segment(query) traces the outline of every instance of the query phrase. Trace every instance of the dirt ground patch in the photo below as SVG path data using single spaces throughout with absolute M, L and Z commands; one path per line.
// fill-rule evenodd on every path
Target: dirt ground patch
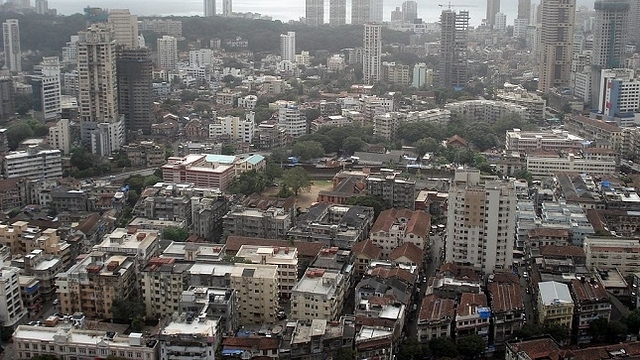
M 317 199 L 318 193 L 322 190 L 330 190 L 332 187 L 332 180 L 314 180 L 309 192 L 304 192 L 300 193 L 297 197 L 298 201 L 298 206 L 301 210 L 305 210 L 309 208 Z M 276 186 L 265 189 L 262 195 L 269 196 L 276 196 L 279 191 L 279 187 Z

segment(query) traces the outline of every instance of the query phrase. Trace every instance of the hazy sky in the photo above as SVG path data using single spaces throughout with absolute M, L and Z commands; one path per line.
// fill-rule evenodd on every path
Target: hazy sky
M 140 15 L 172 15 L 183 16 L 202 15 L 203 9 L 203 0 L 197 0 L 65 0 L 49 0 L 49 8 L 56 8 L 60 14 L 69 14 L 81 12 L 83 8 L 89 5 L 94 7 L 113 8 L 128 8 L 134 13 Z M 283 21 L 296 20 L 304 15 L 304 0 L 233 0 L 233 12 L 257 12 Z M 440 3 L 447 4 L 449 1 L 439 0 L 418 0 L 418 14 L 424 21 L 431 22 L 438 21 L 441 10 L 436 4 Z M 469 6 L 463 9 L 469 10 L 472 25 L 478 25 L 485 16 L 486 12 L 486 0 L 452 0 L 451 4 L 463 4 Z M 517 12 L 517 0 L 502 0 L 501 9 L 507 16 L 507 23 L 512 24 Z M 384 14 L 386 21 L 390 16 L 390 12 L 396 7 L 401 5 L 404 0 L 384 0 L 385 9 Z M 577 0 L 579 5 L 593 6 L 593 0 Z M 217 11 L 221 12 L 221 0 L 217 0 Z M 534 3 L 540 2 L 533 0 Z

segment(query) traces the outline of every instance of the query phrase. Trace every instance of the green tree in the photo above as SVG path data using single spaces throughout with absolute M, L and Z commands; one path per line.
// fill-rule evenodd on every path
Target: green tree
M 295 143 L 292 149 L 292 155 L 298 157 L 304 161 L 312 159 L 321 157 L 325 155 L 325 151 L 321 143 L 314 141 L 301 141 Z
M 254 193 L 260 193 L 272 182 L 267 177 L 266 173 L 255 171 L 257 170 L 250 170 L 242 173 L 237 177 L 232 180 L 229 186 L 230 193 L 239 194 L 250 195 Z
M 397 360 L 422 360 L 424 357 L 424 350 L 422 345 L 417 339 L 412 337 L 404 338 L 398 347 Z
M 162 181 L 162 178 L 155 176 L 157 175 L 152 174 L 144 178 L 143 183 L 143 188 L 146 188 L 154 185 L 157 183 Z
M 422 156 L 427 153 L 434 153 L 439 150 L 440 145 L 437 140 L 431 137 L 426 137 L 420 139 L 414 143 L 415 147 L 419 156 Z
M 516 337 L 522 339 L 526 339 L 541 335 L 545 332 L 544 331 L 540 325 L 532 323 L 526 323 L 521 329 L 514 333 L 514 337 Z
M 288 159 L 288 154 L 286 150 L 282 148 L 276 148 L 271 150 L 270 154 L 267 160 L 270 162 L 278 164 L 282 163 L 286 163 Z
M 233 145 L 224 143 L 226 144 L 224 144 L 222 145 L 221 152 L 222 155 L 234 155 L 235 153 L 235 148 Z
M 377 196 L 373 195 L 362 195 L 360 196 L 353 196 L 348 198 L 345 203 L 347 205 L 355 205 L 373 207 L 374 211 L 374 218 L 377 218 L 380 213 L 384 210 L 392 208 L 388 202 Z
M 15 150 L 22 141 L 32 136 L 33 136 L 33 131 L 31 127 L 25 122 L 19 122 L 9 126 L 6 133 L 10 150 Z
M 355 360 L 357 355 L 356 351 L 352 349 L 348 349 L 342 348 L 337 351 L 337 352 L 335 360 Z
M 569 329 L 565 326 L 559 324 L 551 323 L 547 323 L 543 325 L 543 333 L 547 334 L 554 338 L 554 339 L 560 343 L 562 343 L 567 340 L 568 340 L 569 336 Z
M 124 299 L 118 298 L 113 301 L 112 305 L 111 310 L 113 317 L 114 322 L 121 323 L 126 323 L 130 324 L 136 317 L 145 315 L 145 306 L 143 301 L 139 299 Z
M 631 334 L 638 334 L 640 331 L 640 308 L 637 308 L 630 312 L 630 313 L 624 321 L 628 328 L 628 332 Z
M 599 318 L 591 321 L 589 325 L 589 333 L 592 338 L 592 342 L 600 343 L 604 342 L 609 344 L 623 341 L 627 334 L 627 325 L 616 321 L 610 321 L 606 318 Z
M 280 185 L 284 188 L 290 189 L 296 197 L 300 191 L 309 191 L 312 183 L 306 170 L 300 166 L 296 166 L 291 169 L 284 171 L 282 177 Z
M 33 96 L 30 94 L 17 94 L 15 97 L 15 112 L 22 116 L 26 115 L 29 111 L 33 109 Z
M 442 337 L 440 338 L 432 339 L 428 344 L 429 349 L 435 358 L 456 358 L 458 355 L 458 350 L 456 345 L 454 341 L 449 337 Z
M 483 338 L 476 334 L 472 334 L 472 335 L 464 337 L 458 341 L 458 346 L 457 348 L 460 354 L 467 358 L 473 359 L 483 353 L 486 348 L 486 342 Z
M 124 183 L 128 185 L 130 190 L 134 190 L 138 193 L 141 194 L 144 189 L 144 183 L 145 177 L 144 177 L 140 175 L 133 175 L 126 179 L 125 179 Z
M 60 358 L 54 355 L 44 354 L 40 354 L 42 355 L 37 355 L 33 357 L 30 358 L 33 360 L 59 360 Z
M 529 186 L 531 186 L 533 182 L 533 175 L 525 169 L 520 169 L 522 170 L 516 170 L 513 175 L 516 179 L 525 179 L 527 182 Z
M 163 230 L 162 234 L 164 239 L 169 240 L 180 242 L 184 242 L 188 237 L 190 233 L 185 229 L 181 228 L 169 227 L 168 227 Z
M 90 168 L 94 166 L 94 157 L 85 149 L 81 147 L 76 147 L 71 150 L 71 165 L 82 171 Z
M 352 154 L 363 149 L 364 148 L 366 144 L 360 137 L 354 136 L 348 136 L 342 143 L 342 150 L 343 150 L 348 154 Z

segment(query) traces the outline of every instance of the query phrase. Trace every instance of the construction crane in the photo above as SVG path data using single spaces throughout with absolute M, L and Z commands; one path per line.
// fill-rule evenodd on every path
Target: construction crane
M 470 5 L 453 4 L 450 2 L 447 3 L 449 4 L 438 4 L 439 7 L 446 7 L 450 10 L 455 7 L 463 7 L 465 8 L 474 7 L 476 6 Z

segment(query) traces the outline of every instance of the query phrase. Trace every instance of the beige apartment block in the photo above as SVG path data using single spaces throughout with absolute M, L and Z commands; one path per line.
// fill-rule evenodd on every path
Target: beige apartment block
M 257 264 L 275 265 L 279 268 L 277 272 L 278 278 L 280 296 L 289 298 L 291 296 L 291 292 L 297 281 L 298 271 L 298 252 L 296 248 L 292 247 L 266 246 L 246 245 L 242 245 L 235 256 L 241 258 L 252 263 Z
M 292 292 L 291 309 L 291 318 L 298 320 L 304 320 L 323 319 L 331 321 L 337 319 L 341 314 L 346 291 L 345 276 L 338 271 L 321 269 L 309 269 L 296 285 Z
M 237 291 L 239 317 L 241 325 L 252 324 L 275 324 L 278 300 L 278 267 L 275 265 L 262 265 L 236 264 L 230 274 L 230 287 Z

